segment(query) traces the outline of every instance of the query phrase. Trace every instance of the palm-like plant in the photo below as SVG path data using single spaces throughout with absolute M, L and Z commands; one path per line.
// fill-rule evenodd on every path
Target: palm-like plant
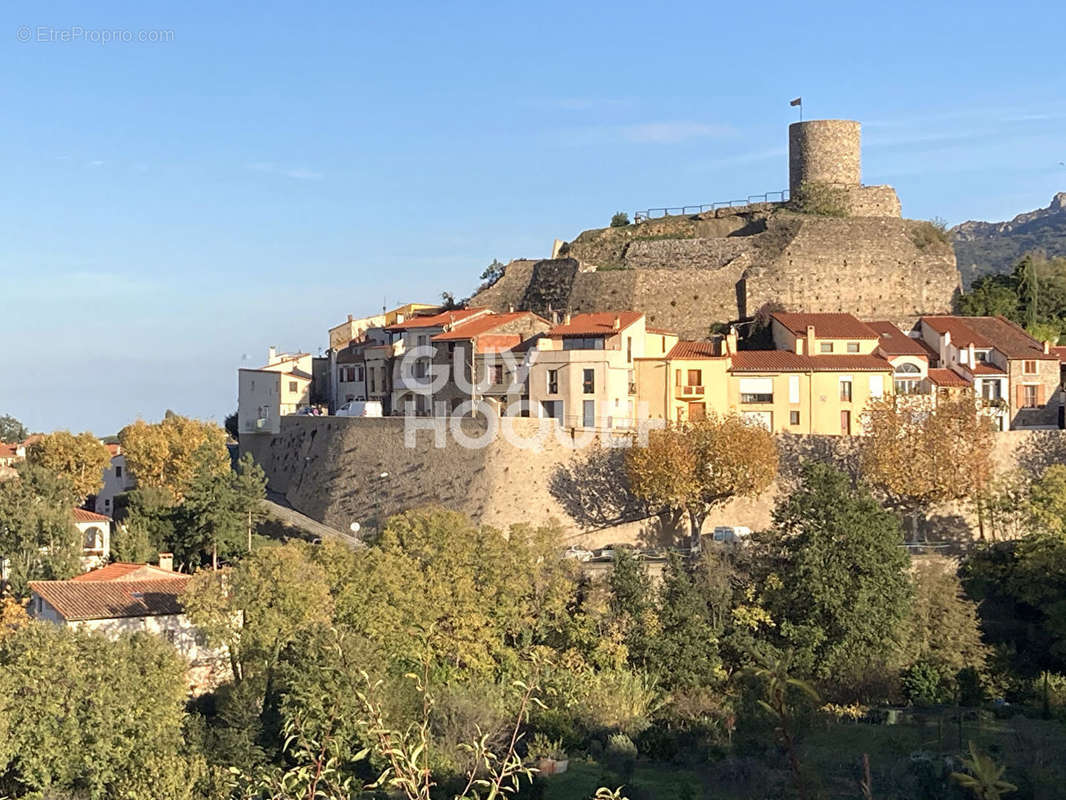
M 1007 767 L 999 765 L 988 755 L 979 751 L 971 740 L 969 744 L 970 759 L 963 758 L 962 762 L 967 772 L 952 772 L 950 777 L 961 786 L 971 790 L 976 800 L 999 800 L 1003 795 L 1018 790 L 1015 786 L 1001 778 Z
M 767 657 L 761 665 L 748 670 L 749 674 L 764 684 L 765 699 L 759 699 L 758 704 L 776 720 L 775 730 L 788 756 L 795 786 L 800 800 L 806 800 L 807 796 L 806 787 L 803 781 L 798 758 L 792 721 L 792 705 L 789 699 L 794 690 L 808 697 L 816 704 L 821 704 L 819 695 L 810 683 L 791 676 L 790 672 L 793 655 L 791 650 L 774 657 Z

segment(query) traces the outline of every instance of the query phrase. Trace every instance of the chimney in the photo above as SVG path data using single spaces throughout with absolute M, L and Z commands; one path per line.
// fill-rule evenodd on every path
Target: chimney
M 511 304 L 508 304 L 508 311 L 509 313 L 513 313 L 515 311 L 515 307 L 513 303 L 509 303 Z
M 276 361 L 277 357 L 277 348 L 274 346 L 270 346 L 268 349 L 268 365 L 272 364 Z
M 976 361 L 975 346 L 973 342 L 971 342 L 968 347 L 969 360 L 969 364 L 971 372 L 976 365 Z
M 618 331 L 621 327 L 621 321 L 619 315 L 615 315 L 613 322 L 613 330 Z
M 158 562 L 158 568 L 169 571 L 173 571 L 173 553 L 159 553 Z
M 731 355 L 737 352 L 738 348 L 738 337 L 736 327 L 731 325 L 725 338 L 725 346 L 726 352 L 722 355 Z
M 353 320 L 353 315 L 349 313 L 347 316 L 347 320 L 350 324 Z
M 815 327 L 812 323 L 806 326 L 805 345 L 804 355 L 811 355 L 814 353 L 815 331 Z
M 1043 350 L 1044 354 L 1050 354 L 1052 345 L 1050 341 L 1046 340 L 1043 343 Z
M 566 312 L 563 317 L 563 320 L 564 324 L 570 324 L 572 319 L 572 316 L 570 312 Z

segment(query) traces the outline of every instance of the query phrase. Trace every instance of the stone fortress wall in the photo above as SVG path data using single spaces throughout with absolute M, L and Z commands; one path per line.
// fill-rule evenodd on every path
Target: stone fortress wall
M 748 317 L 765 303 L 779 304 L 791 311 L 841 311 L 908 324 L 922 313 L 949 313 L 962 286 L 951 246 L 920 236 L 921 223 L 901 218 L 899 201 L 893 187 L 861 185 L 861 133 L 858 121 L 816 120 L 790 125 L 790 190 L 797 195 L 805 184 L 826 187 L 842 200 L 847 216 L 839 217 L 799 213 L 787 204 L 763 203 L 713 210 L 698 215 L 657 218 L 624 227 L 589 230 L 563 245 L 556 259 L 512 261 L 497 284 L 476 294 L 470 303 L 502 311 L 511 306 L 540 313 L 630 309 L 646 312 L 651 326 L 673 330 L 685 337 L 703 338 L 712 323 Z
M 595 448 L 571 450 L 550 436 L 541 450 L 519 448 L 500 437 L 486 447 L 474 450 L 459 446 L 449 434 L 442 449 L 435 448 L 432 431 L 419 431 L 414 448 L 405 447 L 403 418 L 283 417 L 280 434 L 243 434 L 240 452 L 251 452 L 267 473 L 271 490 L 282 493 L 296 510 L 343 532 L 355 521 L 368 530 L 390 514 L 432 503 L 461 511 L 479 522 L 505 529 L 511 524 L 559 521 L 566 543 L 593 548 L 614 542 L 665 545 L 675 532 L 661 530 L 658 519 L 630 513 L 604 487 L 619 484 L 622 451 L 614 451 L 613 461 L 599 462 Z M 706 522 L 705 533 L 718 524 L 746 525 L 756 531 L 770 526 L 772 508 L 779 494 L 793 486 L 802 459 L 822 460 L 848 471 L 856 471 L 858 441 L 853 438 L 779 436 L 782 457 L 780 478 L 758 498 L 731 502 L 714 511 Z M 1066 431 L 1013 431 L 996 434 L 994 454 L 999 470 L 1022 468 L 1035 472 L 1066 455 Z M 948 505 L 933 511 L 929 539 L 972 540 L 978 531 L 971 507 Z M 515 431 L 526 440 L 535 437 L 540 420 L 515 418 Z M 461 428 L 468 437 L 484 434 L 484 423 L 465 418 Z

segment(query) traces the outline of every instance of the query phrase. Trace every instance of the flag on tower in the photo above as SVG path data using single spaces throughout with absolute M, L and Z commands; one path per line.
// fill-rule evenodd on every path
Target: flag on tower
M 794 107 L 802 105 L 802 97 L 798 97 L 790 101 L 790 106 Z

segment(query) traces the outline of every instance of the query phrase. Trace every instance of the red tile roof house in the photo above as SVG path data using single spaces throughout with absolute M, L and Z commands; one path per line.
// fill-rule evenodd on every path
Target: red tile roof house
M 484 314 L 431 337 L 431 344 L 437 349 L 430 368 L 440 387 L 432 394 L 434 414 L 443 407 L 449 415 L 464 402 L 487 401 L 496 407 L 496 412 L 502 415 L 511 404 L 519 404 L 527 393 L 527 376 L 523 376 L 521 368 L 526 358 L 526 352 L 514 349 L 552 328 L 549 321 L 530 311 Z
M 428 391 L 432 366 L 432 355 L 408 356 L 413 349 L 432 347 L 431 339 L 437 335 L 448 332 L 479 317 L 492 314 L 489 308 L 465 308 L 412 317 L 383 329 L 392 336 L 391 386 L 392 390 L 389 406 L 393 415 L 407 414 L 423 416 L 431 414 L 431 397 Z
M 30 582 L 31 596 L 28 611 L 32 617 L 77 629 L 99 633 L 113 639 L 125 633 L 145 632 L 165 638 L 189 664 L 188 677 L 191 691 L 198 692 L 214 686 L 226 676 L 228 663 L 225 652 L 209 648 L 184 613 L 180 597 L 191 579 L 189 575 L 150 565 L 119 562 L 68 580 Z
M 968 382 L 975 393 L 995 415 L 1001 429 L 1045 429 L 1062 427 L 1063 393 L 1061 389 L 1060 358 L 1048 342 L 1040 342 L 1016 324 L 1001 316 L 966 317 L 956 316 L 927 316 L 919 319 L 917 327 L 921 337 L 937 354 L 941 367 L 949 369 Z

